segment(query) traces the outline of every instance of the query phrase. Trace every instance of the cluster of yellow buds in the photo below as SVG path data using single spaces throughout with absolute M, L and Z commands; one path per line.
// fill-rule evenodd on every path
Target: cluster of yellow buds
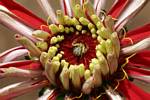
M 45 71 L 46 75 L 48 79 L 52 85 L 57 85 L 56 82 L 56 74 L 59 74 L 59 78 L 65 90 L 69 90 L 70 88 L 70 83 L 71 81 L 73 86 L 77 89 L 81 89 L 83 93 L 88 94 L 89 94 L 94 87 L 100 87 L 103 83 L 103 76 L 107 76 L 112 74 L 117 70 L 118 66 L 118 61 L 120 50 L 120 45 L 117 33 L 112 31 L 114 30 L 112 28 L 113 24 L 113 20 L 110 16 L 106 16 L 104 20 L 105 26 L 99 17 L 93 13 L 90 17 L 89 15 L 90 20 L 84 15 L 83 11 L 80 6 L 81 5 L 75 5 L 73 10 L 75 10 L 75 17 L 70 17 L 65 15 L 59 10 L 55 13 L 57 13 L 57 18 L 59 22 L 59 24 L 53 24 L 49 25 L 49 28 L 52 34 L 50 34 L 46 32 L 41 30 L 37 30 L 33 32 L 33 36 L 43 41 L 41 41 L 34 44 L 31 41 L 24 37 L 18 38 L 17 40 L 27 48 L 31 51 L 31 56 L 33 56 L 38 57 Z M 88 68 L 86 68 L 84 64 L 73 65 L 66 61 L 63 57 L 63 51 L 61 51 L 58 47 L 59 43 L 65 40 L 65 36 L 69 36 L 67 35 L 91 35 L 91 37 L 95 39 L 98 43 L 94 49 L 95 49 L 96 53 L 96 57 L 92 58 L 89 62 Z M 73 54 L 74 54 L 79 57 L 80 56 L 88 50 L 84 44 L 80 43 L 76 43 L 72 45 L 74 46 L 73 50 Z M 86 7 L 88 7 L 87 4 Z M 80 80 L 83 79 L 82 81 Z

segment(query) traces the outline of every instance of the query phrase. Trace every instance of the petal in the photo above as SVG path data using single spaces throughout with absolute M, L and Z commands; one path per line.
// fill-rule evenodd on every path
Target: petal
M 102 9 L 103 11 L 106 4 L 106 0 L 99 0 L 97 3 L 97 5 L 95 4 L 94 8 L 97 15 L 99 15 Z M 95 2 L 96 4 L 96 1 Z
M 44 21 L 36 16 L 28 10 L 26 9 L 22 6 L 12 0 L 1 0 L 0 3 L 0 5 L 3 5 L 4 6 L 14 14 L 18 17 L 27 25 L 33 28 L 34 29 L 40 29 L 40 26 L 47 23 L 44 22 Z
M 145 82 L 150 83 L 150 70 L 141 68 L 128 66 L 129 67 L 125 67 L 125 69 L 128 75 L 131 77 Z
M 123 12 L 119 17 L 118 20 L 115 25 L 115 29 L 118 31 L 132 18 L 141 10 L 146 3 L 147 0 L 132 0 L 132 1 L 129 5 Z
M 2 58 L 1 57 L 0 62 L 4 63 L 7 62 L 8 62 L 19 59 L 26 56 L 28 54 L 28 50 L 24 49 L 17 49 L 19 50 L 15 50 L 9 53 Z
M 112 7 L 108 13 L 108 15 L 111 15 L 112 17 L 117 19 L 122 12 L 125 8 L 126 6 L 127 8 L 127 5 L 132 1 L 130 0 L 116 0 Z
M 51 90 L 47 89 L 44 94 L 44 95 L 38 98 L 37 100 L 56 100 L 56 98 L 58 94 L 57 95 L 57 90 L 55 89 Z
M 60 3 L 63 10 L 66 16 L 67 15 L 72 16 L 72 12 L 70 2 L 70 0 L 60 0 Z
M 39 4 L 47 16 L 49 16 L 52 22 L 53 23 L 57 23 L 56 15 L 55 14 L 52 7 L 51 8 L 50 2 L 47 1 L 49 0 L 37 0 Z
M 0 68 L 3 68 L 14 67 L 22 69 L 35 70 L 41 70 L 42 68 L 41 63 L 38 61 L 26 60 L 22 60 L 24 61 L 15 61 L 3 63 L 0 63 Z
M 10 68 L 0 68 L 0 80 L 1 78 L 10 77 L 20 77 L 25 78 L 23 77 L 30 78 L 42 77 L 42 71 L 38 70 L 38 71 L 27 70 L 13 67 L 8 67 Z
M 8 54 L 14 51 L 19 49 L 23 49 L 25 47 L 21 46 L 17 46 L 17 47 L 12 48 L 8 50 L 7 50 L 4 52 L 0 54 L 0 59 L 7 55 Z
M 121 44 L 123 47 L 126 46 L 131 45 L 131 41 L 134 43 L 140 42 L 139 41 L 149 37 L 150 35 L 150 23 L 147 24 L 141 27 L 139 27 L 135 29 L 130 31 L 126 34 L 126 38 L 125 38 L 121 40 Z
M 2 100 L 6 100 L 11 99 L 18 96 L 22 95 L 31 91 L 38 88 L 44 87 L 48 85 L 48 81 L 46 80 L 38 79 L 34 79 L 36 80 L 30 80 L 26 81 L 13 84 L 10 85 L 0 89 L 0 99 Z
M 146 68 L 150 68 L 150 51 L 149 50 L 145 50 L 143 51 L 142 51 L 138 53 L 134 56 L 131 58 L 130 59 L 128 65 L 133 66 L 141 67 Z
M 144 50 L 148 50 L 150 47 L 150 38 L 145 38 L 147 39 L 144 39 L 141 41 L 133 45 L 122 48 L 122 53 L 125 54 L 133 54 Z
M 107 88 L 109 89 L 105 89 L 105 91 L 108 96 L 111 100 L 123 100 L 123 99 L 120 94 L 116 91 L 115 91 L 110 87 Z
M 142 90 L 138 87 L 133 84 L 127 80 L 123 80 L 125 81 L 121 81 L 119 87 L 118 86 L 118 91 L 123 94 L 126 98 L 128 100 L 149 100 L 150 96 L 150 94 L 145 92 L 145 91 Z
M 20 34 L 25 36 L 34 42 L 38 41 L 34 38 L 32 36 L 33 29 L 27 26 L 20 22 L 21 21 L 17 18 L 19 17 L 17 17 L 13 14 L 8 11 L 4 10 L 5 11 L 1 10 L 5 7 L 1 6 L 0 7 L 0 23 L 1 23 L 6 26 L 6 27 L 19 33 Z

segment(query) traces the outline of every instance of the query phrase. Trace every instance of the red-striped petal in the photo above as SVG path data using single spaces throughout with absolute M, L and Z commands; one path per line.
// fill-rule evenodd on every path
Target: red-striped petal
M 140 80 L 144 82 L 150 83 L 150 70 L 136 67 L 128 66 L 129 67 L 125 67 L 125 69 L 129 76 L 138 80 Z
M 51 90 L 45 91 L 48 93 L 46 93 L 42 96 L 37 99 L 38 100 L 56 100 L 56 99 L 59 94 L 58 95 L 58 90 L 56 89 Z
M 118 17 L 124 9 L 131 1 L 132 0 L 116 0 L 114 4 L 108 13 L 108 15 L 110 15 L 114 18 L 118 18 Z
M 150 68 L 150 50 L 146 50 L 142 51 L 136 54 L 136 55 L 129 59 L 129 61 L 128 65 L 130 66 L 134 66 L 146 68 Z
M 144 39 L 150 37 L 150 23 L 148 24 L 147 24 L 143 26 L 136 29 L 130 31 L 126 34 L 126 38 L 125 38 L 121 40 L 121 44 L 123 47 L 126 46 L 131 45 L 132 41 L 134 43 L 140 42 L 139 41 Z
M 18 17 L 27 25 L 33 28 L 34 29 L 40 29 L 40 26 L 44 24 L 46 24 L 43 20 L 39 18 L 28 10 L 26 9 L 22 6 L 18 4 L 12 0 L 1 0 L 0 3 L 0 5 L 3 5 L 4 6 L 14 14 Z
M 3 63 L 12 61 L 20 59 L 24 57 L 25 56 L 27 56 L 28 52 L 28 50 L 26 49 L 17 49 L 19 50 L 15 50 L 11 52 L 3 57 L 2 56 L 2 60 L 0 57 L 0 62 L 4 62 Z
M 0 59 L 7 55 L 8 54 L 14 51 L 19 49 L 23 49 L 25 47 L 21 46 L 17 46 L 17 47 L 12 48 L 8 50 L 7 50 L 0 54 Z
M 38 61 L 26 60 L 22 60 L 24 61 L 14 61 L 5 63 L 1 63 L 0 66 L 0 68 L 3 68 L 14 67 L 22 69 L 35 70 L 41 70 L 42 68 L 41 63 Z
M 10 85 L 0 89 L 0 99 L 3 100 L 9 100 L 13 98 L 24 94 L 34 90 L 35 89 L 41 88 L 47 86 L 48 85 L 48 81 L 43 79 L 37 79 L 33 80 L 30 80 L 17 83 L 13 84 Z
M 73 16 L 72 15 L 72 11 L 70 3 L 70 0 L 60 0 L 60 3 L 65 15 Z
M 150 96 L 150 94 L 145 92 L 145 91 L 142 90 L 138 87 L 132 83 L 127 80 L 123 80 L 125 81 L 121 81 L 119 87 L 118 86 L 118 91 L 123 94 L 126 98 L 128 100 L 143 100 L 141 99 L 145 100 L 149 100 Z
M 120 31 L 120 28 L 121 30 L 123 26 L 132 18 L 140 11 L 141 11 L 141 10 L 144 6 L 146 3 L 147 2 L 149 1 L 146 0 L 131 0 L 131 4 L 130 2 L 129 6 L 127 6 L 125 10 L 122 12 L 117 21 L 115 24 L 115 26 L 114 26 L 116 31 Z

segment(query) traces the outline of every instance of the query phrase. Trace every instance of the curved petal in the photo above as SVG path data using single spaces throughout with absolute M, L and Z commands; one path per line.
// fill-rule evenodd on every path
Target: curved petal
M 141 67 L 146 68 L 150 68 L 150 50 L 146 50 L 142 51 L 136 54 L 136 55 L 131 58 L 130 59 L 128 65 L 133 66 Z
M 0 89 L 0 99 L 2 100 L 6 100 L 11 99 L 18 96 L 22 95 L 31 91 L 38 88 L 44 87 L 48 85 L 48 81 L 47 80 L 37 79 L 35 80 L 30 80 L 26 81 L 13 84 Z
M 19 49 L 23 49 L 25 47 L 21 46 L 17 46 L 17 47 L 12 48 L 8 50 L 7 50 L 0 54 L 0 59 L 7 55 L 8 54 L 14 51 Z
M 53 9 L 48 1 L 49 0 L 37 0 L 39 4 L 47 16 L 49 16 L 52 22 L 53 23 L 57 23 L 58 22 L 55 14 L 53 10 Z
M 32 36 L 33 29 L 25 25 L 18 20 L 12 17 L 16 17 L 14 15 L 9 13 L 8 11 L 8 13 L 4 11 L 1 11 L 0 9 L 0 23 L 1 23 L 10 29 L 11 29 L 19 33 L 20 34 L 21 34 L 27 37 L 34 42 L 38 41 L 34 38 Z M 0 7 L 2 7 L 1 5 Z
M 144 39 L 150 37 L 150 23 L 147 24 L 143 26 L 130 31 L 126 34 L 126 38 L 125 38 L 121 40 L 121 44 L 123 47 L 126 46 L 131 45 L 131 43 L 135 43 L 139 42 L 139 41 Z
M 41 70 L 35 71 L 22 69 L 13 67 L 8 67 L 10 68 L 0 68 L 0 80 L 1 78 L 10 77 L 20 77 L 25 78 L 23 77 L 29 78 L 33 78 L 40 77 L 44 76 L 42 75 L 42 71 Z
M 145 38 L 147 39 L 144 39 L 141 41 L 133 45 L 126 47 L 122 48 L 122 53 L 125 54 L 133 54 L 139 52 L 143 50 L 146 50 L 150 48 L 150 38 Z
M 121 95 L 124 95 L 125 96 L 127 100 L 149 100 L 150 96 L 150 94 L 145 92 L 138 87 L 133 84 L 127 80 L 122 80 L 124 81 L 121 81 L 119 86 L 118 89 L 119 92 L 123 94 Z
M 116 0 L 113 5 L 111 9 L 108 11 L 108 15 L 111 15 L 112 17 L 117 19 L 122 12 L 125 8 L 131 1 L 132 0 Z
M 44 22 L 44 21 L 36 16 L 28 10 L 24 8 L 24 7 L 20 5 L 15 2 L 13 1 L 15 0 L 0 0 L 0 5 L 3 5 L 4 6 L 14 14 L 18 17 L 27 25 L 33 28 L 34 29 L 40 29 L 40 26 L 47 23 Z
M 94 2 L 96 3 L 97 2 L 97 6 L 95 3 L 94 9 L 95 9 L 96 14 L 99 15 L 101 11 L 102 10 L 103 10 L 106 4 L 106 0 L 101 0 L 97 1 Z
M 72 12 L 70 2 L 70 0 L 60 0 L 60 3 L 63 10 L 66 16 L 67 15 L 72 16 Z
M 47 89 L 44 94 L 44 95 L 36 99 L 39 100 L 56 100 L 57 94 L 56 90 L 57 91 L 56 89 L 52 90 Z
M 126 68 L 125 66 L 125 69 L 129 76 L 136 79 L 149 83 L 150 83 L 150 70 L 136 67 L 127 66 Z
M 146 3 L 146 1 L 149 1 L 147 0 L 132 0 L 132 1 L 128 6 L 119 17 L 118 20 L 115 25 L 115 29 L 118 31 L 132 18 L 143 8 Z
M 41 63 L 37 61 L 28 60 L 25 60 L 21 61 L 15 61 L 3 63 L 0 63 L 0 68 L 4 68 L 13 67 L 11 66 L 22 69 L 35 70 L 41 70 L 42 68 Z
M 26 56 L 28 54 L 28 50 L 26 49 L 17 49 L 19 50 L 15 50 L 9 53 L 2 58 L 1 57 L 0 62 L 5 63 L 5 62 L 9 62 L 20 58 Z

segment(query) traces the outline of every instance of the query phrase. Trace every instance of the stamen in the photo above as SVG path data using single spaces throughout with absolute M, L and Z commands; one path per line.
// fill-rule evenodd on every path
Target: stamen
M 97 100 L 98 100 L 102 97 L 100 96 L 107 94 L 105 92 L 103 93 L 99 93 L 101 94 L 97 96 L 96 99 Z
M 80 99 L 83 95 L 83 93 L 82 93 L 78 96 L 72 97 L 71 100 Z
M 137 53 L 133 54 L 130 56 L 124 59 L 127 61 L 122 65 L 121 66 L 122 68 L 126 66 L 126 64 L 128 64 L 130 58 L 131 58 L 136 55 L 136 54 Z

